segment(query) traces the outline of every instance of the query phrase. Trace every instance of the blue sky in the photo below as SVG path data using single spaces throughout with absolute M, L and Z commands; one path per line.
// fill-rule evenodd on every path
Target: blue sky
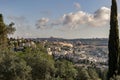
M 111 1 L 109 0 L 66 0 L 1 0 L 0 5 L 0 13 L 2 13 L 3 14 L 5 23 L 8 24 L 11 22 L 14 22 L 15 24 L 16 31 L 14 35 L 10 35 L 10 36 L 17 37 L 17 36 L 22 37 L 35 37 L 33 38 L 40 37 L 52 37 L 50 36 L 61 38 L 103 38 L 107 38 L 109 33 L 109 20 Z M 120 15 L 120 0 L 116 0 L 118 1 L 118 12 Z M 120 17 L 117 18 L 120 20 Z

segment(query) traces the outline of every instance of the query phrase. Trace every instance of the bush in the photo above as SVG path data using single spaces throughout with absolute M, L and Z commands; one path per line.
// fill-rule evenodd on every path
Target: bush
M 24 52 L 26 53 L 23 55 L 22 54 L 23 59 L 27 62 L 27 66 L 28 64 L 32 69 L 31 73 L 32 75 L 32 79 L 35 80 L 52 80 L 53 77 L 54 79 L 55 69 L 54 65 L 54 61 L 52 57 L 52 56 L 47 55 L 44 51 L 38 50 L 37 51 L 35 50 L 36 51 L 32 50 L 28 51 L 30 50 L 26 51 L 29 53 Z
M 30 66 L 28 66 L 24 60 L 16 56 L 15 53 L 11 52 L 6 52 L 8 51 L 4 52 L 0 52 L 0 80 L 31 80 L 31 70 L 32 70 Z
M 74 67 L 72 63 L 66 60 L 58 60 L 58 62 L 57 60 L 55 64 L 56 70 L 56 77 L 58 78 L 59 77 L 63 80 L 74 80 L 75 79 L 77 75 L 77 71 Z

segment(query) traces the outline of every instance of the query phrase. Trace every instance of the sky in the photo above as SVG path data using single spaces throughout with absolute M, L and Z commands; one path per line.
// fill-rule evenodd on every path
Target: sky
M 4 22 L 7 24 L 13 22 L 15 23 L 14 27 L 16 28 L 16 32 L 12 35 L 8 35 L 11 37 L 15 37 L 34 38 L 45 38 L 49 37 L 64 38 L 68 39 L 81 38 L 108 38 L 109 34 L 109 30 L 110 24 L 109 26 L 110 14 L 111 0 L 0 0 L 0 13 L 2 13 L 4 18 Z M 120 25 L 120 0 L 117 0 L 118 6 L 118 22 Z

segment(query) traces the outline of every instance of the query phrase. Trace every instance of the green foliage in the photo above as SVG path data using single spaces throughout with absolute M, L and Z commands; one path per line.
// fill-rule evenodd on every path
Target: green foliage
M 8 51 L 4 52 L 2 52 L 4 53 L 0 52 L 0 80 L 31 80 L 31 67 L 27 65 L 25 61 L 22 59 L 18 57 L 12 52 L 6 52 Z
M 17 30 L 13 27 L 14 23 L 12 22 L 8 25 L 6 25 L 7 29 L 7 34 L 12 34 Z
M 76 68 L 78 72 L 76 79 L 77 80 L 101 80 L 99 77 L 99 75 L 97 71 L 95 70 L 98 70 L 91 67 L 87 68 L 83 67 L 76 67 Z
M 6 27 L 3 21 L 3 17 L 1 13 L 0 16 L 0 49 L 3 50 L 7 45 L 6 46 L 7 40 L 7 38 Z
M 63 59 L 55 61 L 54 60 L 52 57 L 52 56 L 47 55 L 46 53 L 41 51 L 41 49 L 37 51 L 35 50 L 37 49 L 32 49 L 28 48 L 25 52 L 12 52 L 10 51 L 0 52 L 0 80 L 102 80 L 99 77 L 99 76 L 104 80 L 100 74 L 101 74 L 105 73 L 101 71 L 98 71 L 98 69 L 91 68 L 79 67 L 74 68 L 76 67 L 72 63 L 68 61 Z
M 1 13 L 0 16 L 0 22 L 3 22 L 3 17 Z
M 94 80 L 100 80 L 100 79 L 97 72 L 96 73 L 96 69 L 92 68 L 88 68 L 88 73 L 91 79 Z
M 12 23 L 7 26 L 4 22 L 2 14 L 0 14 L 0 50 L 2 50 L 6 49 L 8 45 L 6 44 L 8 43 L 7 40 L 7 35 L 9 34 L 13 34 L 15 32 L 15 28 L 11 26 L 13 26 L 13 23 Z
M 45 53 L 43 53 L 45 52 L 40 50 L 42 49 L 39 50 L 38 48 L 36 52 L 36 48 L 35 50 L 27 49 L 26 52 L 23 52 L 26 54 L 22 55 L 23 59 L 27 62 L 27 66 L 28 64 L 32 69 L 31 73 L 32 75 L 32 79 L 35 80 L 52 80 L 52 79 L 54 76 L 55 67 L 54 66 L 54 62 L 53 58 Z
M 77 80 L 89 80 L 90 78 L 90 77 L 86 69 L 84 68 L 78 67 L 77 69 L 78 71 Z
M 77 71 L 74 67 L 72 63 L 66 60 L 62 60 L 60 61 L 59 59 L 58 62 L 57 60 L 55 64 L 56 70 L 56 77 L 59 77 L 63 80 L 74 80 L 75 79 L 77 75 Z

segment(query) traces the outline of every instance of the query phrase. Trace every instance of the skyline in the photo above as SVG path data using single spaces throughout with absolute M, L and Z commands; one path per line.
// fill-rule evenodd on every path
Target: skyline
M 12 1 L 6 0 L 1 0 L 0 7 L 0 13 L 2 13 L 4 17 L 4 22 L 7 24 L 11 23 L 9 22 L 13 22 L 15 23 L 16 33 L 15 31 L 14 35 L 9 35 L 15 37 L 20 36 L 18 37 L 33 38 L 42 38 L 49 37 L 53 36 L 53 37 L 70 39 L 77 38 L 108 38 L 109 34 L 109 27 L 110 29 L 109 21 L 111 1 L 105 0 L 95 0 L 87 1 L 87 2 L 84 0 L 62 0 L 58 1 L 54 0 L 28 0 L 10 0 Z M 120 25 L 120 0 L 118 0 L 118 22 Z

